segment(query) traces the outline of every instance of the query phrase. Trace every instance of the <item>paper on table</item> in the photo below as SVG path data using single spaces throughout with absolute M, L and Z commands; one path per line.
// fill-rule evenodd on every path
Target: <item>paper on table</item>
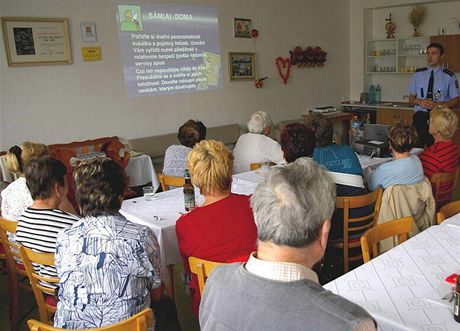
M 385 143 L 383 142 L 374 140 L 370 140 L 372 141 L 370 141 L 368 142 L 376 145 L 380 145 Z

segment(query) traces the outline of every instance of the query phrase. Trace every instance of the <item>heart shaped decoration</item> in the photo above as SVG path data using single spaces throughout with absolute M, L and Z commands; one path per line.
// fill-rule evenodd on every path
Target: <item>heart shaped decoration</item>
M 289 58 L 285 58 L 279 57 L 276 60 L 276 64 L 278 71 L 278 72 L 284 83 L 285 84 L 287 84 L 288 78 L 289 80 L 291 66 L 291 62 Z

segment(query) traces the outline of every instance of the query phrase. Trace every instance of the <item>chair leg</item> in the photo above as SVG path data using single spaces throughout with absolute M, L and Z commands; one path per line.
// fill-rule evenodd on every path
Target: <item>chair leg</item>
M 18 329 L 18 317 L 19 297 L 17 280 L 13 280 L 9 282 L 10 300 L 10 313 L 11 331 L 17 331 Z

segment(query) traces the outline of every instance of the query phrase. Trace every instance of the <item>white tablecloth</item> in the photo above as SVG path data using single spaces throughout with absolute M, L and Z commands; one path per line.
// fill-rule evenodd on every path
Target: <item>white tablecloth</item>
M 454 228 L 443 225 L 431 227 L 400 245 L 352 271 L 325 285 L 324 287 L 358 304 L 364 308 L 377 320 L 380 330 L 460 330 L 460 326 L 453 318 L 453 304 L 441 299 L 450 292 L 450 286 L 444 281 L 445 277 L 460 271 L 460 228 Z
M 167 265 L 179 263 L 181 262 L 175 230 L 175 225 L 178 218 L 185 212 L 182 187 L 168 191 L 159 193 L 154 196 L 153 200 L 147 201 L 142 197 L 123 201 L 120 212 L 130 221 L 152 228 L 156 235 L 160 246 L 163 268 L 165 271 Z M 233 176 L 232 191 L 234 193 L 249 195 L 253 193 L 258 183 L 263 180 L 263 170 L 259 170 L 253 172 L 240 174 Z M 203 198 L 199 193 L 198 189 L 195 189 L 195 194 L 198 205 L 203 203 Z
M 151 160 L 150 156 L 142 154 L 135 156 L 131 157 L 125 169 L 125 173 L 129 178 L 129 187 L 132 187 L 144 185 L 152 181 L 152 185 L 155 191 L 159 188 L 159 181 Z

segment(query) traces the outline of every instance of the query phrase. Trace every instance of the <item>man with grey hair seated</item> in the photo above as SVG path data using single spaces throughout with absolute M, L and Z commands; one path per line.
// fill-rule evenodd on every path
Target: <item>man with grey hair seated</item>
M 200 325 L 202 331 L 240 330 L 376 330 L 376 324 L 370 315 L 361 307 L 323 288 L 318 282 L 318 278 L 311 268 L 323 257 L 327 244 L 331 216 L 335 206 L 335 184 L 326 171 L 309 158 L 299 158 L 294 162 L 282 167 L 271 168 L 265 181 L 259 185 L 251 199 L 258 235 L 258 251 L 252 254 L 246 264 L 235 263 L 216 268 L 207 281 L 200 308 Z
M 285 164 L 283 153 L 280 144 L 267 136 L 271 133 L 272 121 L 269 114 L 263 111 L 259 111 L 252 114 L 250 119 L 247 124 L 249 133 L 240 136 L 233 151 L 234 159 L 234 165 L 233 172 L 238 173 L 250 171 L 250 163 L 267 163 L 271 162 L 277 164 Z

